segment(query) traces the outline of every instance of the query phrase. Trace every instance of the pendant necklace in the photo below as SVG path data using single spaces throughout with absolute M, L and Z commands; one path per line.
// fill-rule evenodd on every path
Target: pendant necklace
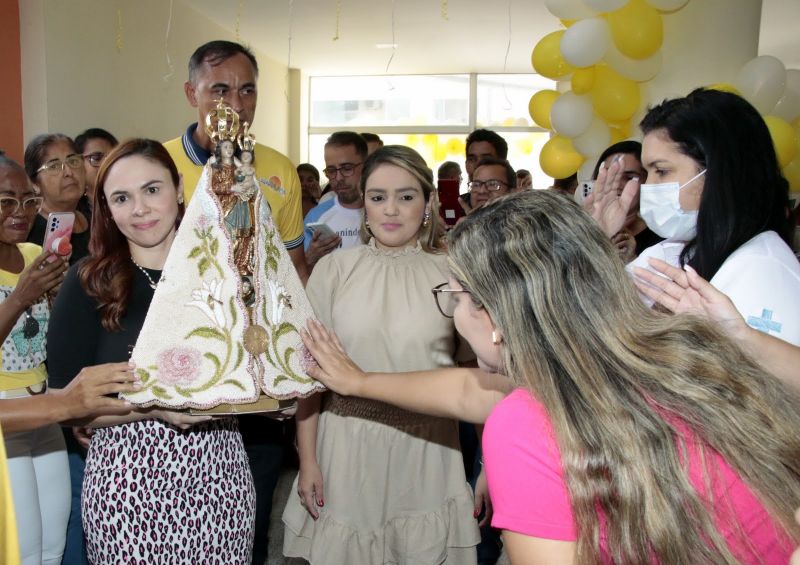
M 151 288 L 155 290 L 158 284 L 166 279 L 163 274 L 158 281 L 154 281 L 148 272 L 141 266 L 132 258 L 130 259 L 136 267 L 144 274 L 148 281 Z

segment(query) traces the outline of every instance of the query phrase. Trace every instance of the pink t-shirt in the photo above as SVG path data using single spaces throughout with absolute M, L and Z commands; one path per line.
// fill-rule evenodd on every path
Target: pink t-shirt
M 497 405 L 486 422 L 483 434 L 483 450 L 489 489 L 494 509 L 492 526 L 534 537 L 574 542 L 577 538 L 569 496 L 562 470 L 560 452 L 544 407 L 527 390 L 517 389 Z M 737 474 L 716 452 L 706 449 L 709 460 L 709 473 L 714 504 L 715 521 L 734 555 L 742 563 L 786 564 L 793 548 L 790 540 L 777 522 L 773 521 L 763 506 Z M 687 442 L 690 481 L 701 494 L 706 492 L 699 455 L 691 442 Z M 673 422 L 673 426 L 688 436 L 688 429 Z

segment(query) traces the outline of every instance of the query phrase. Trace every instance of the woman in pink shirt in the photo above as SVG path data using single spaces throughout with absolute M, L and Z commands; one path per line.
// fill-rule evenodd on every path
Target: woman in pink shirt
M 447 288 L 436 296 L 443 314 L 454 315 L 456 327 L 477 355 L 484 373 L 457 369 L 428 374 L 364 374 L 338 350 L 335 338 L 316 324 L 305 340 L 322 367 L 316 375 L 337 392 L 382 400 L 427 413 L 486 422 L 483 439 L 488 480 L 495 511 L 493 525 L 502 529 L 507 552 L 513 563 L 787 563 L 800 534 L 792 514 L 800 502 L 800 418 L 797 393 L 764 371 L 718 328 L 698 318 L 658 313 L 643 306 L 607 238 L 586 214 L 564 199 L 540 190 L 509 196 L 481 209 L 453 230 L 449 250 L 452 275 Z M 505 396 L 508 387 L 496 373 L 509 376 L 517 389 Z

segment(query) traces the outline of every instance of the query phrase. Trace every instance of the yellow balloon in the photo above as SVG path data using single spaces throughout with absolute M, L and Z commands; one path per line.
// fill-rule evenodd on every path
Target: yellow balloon
M 630 136 L 626 132 L 619 128 L 613 127 L 608 127 L 611 134 L 611 140 L 610 145 L 615 144 L 628 138 Z
M 590 67 L 576 69 L 573 74 L 571 80 L 571 89 L 576 94 L 585 94 L 589 92 L 594 84 L 595 76 L 595 72 L 594 65 Z
M 565 28 L 568 28 L 572 26 L 577 20 L 564 19 L 560 19 L 560 21 Z
M 655 54 L 661 46 L 663 41 L 663 25 L 662 18 L 658 11 L 644 0 L 630 0 L 624 7 L 607 15 L 613 41 L 620 52 L 629 57 L 636 59 L 645 59 Z
M 637 83 L 621 76 L 605 65 L 595 67 L 595 79 L 591 93 L 593 106 L 596 112 L 608 122 L 621 122 L 629 120 L 636 111 L 640 103 L 640 89 Z
M 795 192 L 800 192 L 800 155 L 794 159 L 785 167 L 782 170 L 783 175 L 789 183 L 790 191 Z
M 541 127 L 547 129 L 551 129 L 550 112 L 554 102 L 560 95 L 556 90 L 541 90 L 533 95 L 529 102 L 529 113 L 534 122 Z
M 792 125 L 800 134 L 800 116 L 792 121 Z
M 725 92 L 729 92 L 741 96 L 740 91 L 733 85 L 729 83 L 713 83 L 715 84 L 708 85 L 705 89 L 711 89 Z
M 783 168 L 790 164 L 796 157 L 798 150 L 798 143 L 794 128 L 786 121 L 778 117 L 769 115 L 763 118 L 770 132 L 778 159 L 780 167 Z
M 584 161 L 584 157 L 575 150 L 570 139 L 562 136 L 556 135 L 546 142 L 541 151 L 539 158 L 540 165 L 545 174 L 555 179 L 565 178 L 570 176 L 575 173 Z
M 539 74 L 547 78 L 556 79 L 566 76 L 573 72 L 574 68 L 564 59 L 560 49 L 560 43 L 565 30 L 558 30 L 543 37 L 535 46 L 531 55 L 532 65 L 535 71 Z

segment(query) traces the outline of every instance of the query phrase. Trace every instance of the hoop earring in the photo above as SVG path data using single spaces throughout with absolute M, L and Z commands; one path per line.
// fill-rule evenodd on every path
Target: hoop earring
M 426 211 L 424 215 L 422 225 L 423 227 L 427 227 L 430 223 L 431 215 L 430 211 Z
M 184 196 L 182 192 L 179 192 L 177 199 L 177 203 L 180 205 L 184 203 Z
M 499 345 L 503 340 L 502 336 L 497 334 L 497 333 L 494 329 L 492 332 L 492 341 L 493 345 Z

